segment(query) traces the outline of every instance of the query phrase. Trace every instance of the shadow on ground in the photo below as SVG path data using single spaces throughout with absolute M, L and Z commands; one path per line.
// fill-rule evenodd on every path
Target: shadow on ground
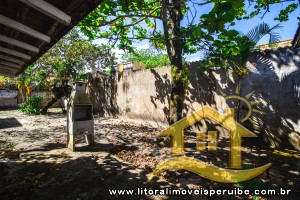
M 59 154 L 52 154 L 50 150 L 47 154 L 44 150 L 41 154 L 29 154 L 31 153 L 21 154 L 21 161 L 16 160 L 8 162 L 1 174 L 0 188 L 0 199 L 7 199 L 11 200 L 16 199 L 52 199 L 50 200 L 67 199 L 152 199 L 151 197 L 143 195 L 139 196 L 111 196 L 108 189 L 133 189 L 135 194 L 138 187 L 156 188 L 165 187 L 170 187 L 170 184 L 165 181 L 147 183 L 146 171 L 134 169 L 129 165 L 121 161 L 117 158 L 108 153 L 100 152 L 94 154 L 82 155 L 78 152 L 71 156 L 63 152 Z
M 243 155 L 243 166 L 251 167 L 257 167 L 270 162 L 273 164 L 269 171 L 254 179 L 240 184 L 222 184 L 211 181 L 186 171 L 180 170 L 173 170 L 162 173 L 160 178 L 147 184 L 147 174 L 155 168 L 157 163 L 162 161 L 170 156 L 170 141 L 155 136 L 159 130 L 118 119 L 95 118 L 95 131 L 96 145 L 92 148 L 78 148 L 76 153 L 65 149 L 66 140 L 64 116 L 52 114 L 47 116 L 26 116 L 13 112 L 8 114 L 0 112 L 5 119 L 15 115 L 17 120 L 24 122 L 23 126 L 5 129 L 0 132 L 0 199 L 31 199 L 73 199 L 77 200 L 96 199 L 209 199 L 204 196 L 153 196 L 149 195 L 133 196 L 109 196 L 108 189 L 133 189 L 135 193 L 138 187 L 145 187 L 155 189 L 164 187 L 198 189 L 202 187 L 208 189 L 231 189 L 238 186 L 247 189 L 255 189 L 282 188 L 291 189 L 295 192 L 299 192 L 299 161 L 300 157 L 299 152 L 295 151 L 263 148 L 255 141 L 243 143 L 244 150 Z M 203 161 L 208 162 L 220 167 L 228 167 L 228 150 L 222 147 L 222 142 L 216 152 L 194 152 L 195 143 L 186 144 L 186 156 L 190 156 Z M 210 199 L 235 199 L 235 197 L 224 197 L 216 196 Z M 291 199 L 297 199 L 298 193 L 287 196 Z M 268 199 L 287 199 L 284 197 L 271 197 Z M 194 137 L 187 135 L 187 142 Z M 229 145 L 224 141 L 224 147 Z
M 1 118 L 0 121 L 0 129 L 4 129 L 9 128 L 22 126 L 22 125 L 16 118 L 12 117 L 8 118 Z

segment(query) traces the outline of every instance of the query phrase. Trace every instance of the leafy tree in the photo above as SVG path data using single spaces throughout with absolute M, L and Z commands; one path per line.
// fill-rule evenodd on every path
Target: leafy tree
M 148 48 L 150 49 L 141 49 L 137 51 L 135 51 L 131 53 L 124 54 L 122 57 L 122 59 L 124 62 L 135 61 L 142 63 L 146 65 L 146 68 L 153 68 L 165 66 L 169 65 L 169 63 L 170 63 L 168 58 L 167 55 L 159 52 L 154 49 Z
M 299 7 L 300 1 L 294 0 L 248 0 L 249 4 L 254 6 L 254 11 L 251 12 L 246 16 L 242 19 L 248 19 L 258 15 L 261 15 L 261 19 L 269 12 L 271 12 L 271 6 L 273 5 L 280 4 L 282 5 L 282 9 L 278 14 L 278 16 L 273 20 L 277 20 L 281 22 L 290 20 L 289 19 L 289 14 L 290 14 L 296 10 Z M 300 17 L 298 17 L 298 22 L 300 21 Z
M 99 7 L 81 22 L 80 27 L 86 35 L 92 38 L 107 38 L 112 45 L 116 45 L 121 49 L 134 51 L 133 46 L 134 41 L 148 40 L 155 47 L 166 50 L 170 62 L 172 75 L 172 87 L 170 101 L 170 123 L 177 122 L 182 116 L 183 104 L 185 93 L 185 89 L 188 82 L 187 71 L 185 66 L 183 57 L 185 54 L 194 53 L 200 50 L 207 51 L 217 51 L 225 57 L 236 56 L 239 52 L 239 47 L 248 42 L 245 37 L 240 37 L 237 31 L 231 29 L 235 24 L 234 20 L 248 19 L 257 15 L 261 14 L 262 10 L 268 12 L 269 5 L 284 2 L 284 0 L 250 0 L 249 3 L 254 5 L 255 11 L 248 14 L 245 8 L 247 3 L 243 0 L 205 0 L 201 1 L 187 0 L 104 0 Z M 198 14 L 198 10 L 205 5 L 208 10 L 207 13 Z M 284 13 L 278 18 L 285 21 Z M 287 15 L 294 10 L 287 8 Z M 295 0 L 289 1 L 289 3 L 297 1 Z M 292 7 L 290 3 L 288 7 Z M 222 64 L 221 67 L 226 65 Z
M 19 91 L 19 92 L 21 95 L 22 102 L 25 102 L 26 100 L 26 96 L 30 96 L 31 92 L 31 89 L 32 83 L 34 79 L 34 74 L 35 74 L 34 70 L 34 66 L 33 64 L 29 66 L 25 71 L 15 78 L 14 77 L 14 82 L 15 82 Z
M 40 71 L 47 72 L 44 74 L 54 73 L 59 75 L 55 78 L 64 79 L 76 78 L 80 73 L 88 71 L 96 72 L 97 71 L 101 71 L 115 64 L 115 55 L 111 52 L 110 47 L 104 45 L 94 44 L 82 35 L 78 29 L 74 28 L 53 47 L 45 54 L 39 59 L 38 59 L 36 64 Z
M 210 52 L 207 52 L 206 58 L 200 63 L 204 66 L 209 68 L 215 66 L 221 66 L 232 69 L 235 74 L 241 79 L 245 75 L 249 73 L 246 67 L 246 64 L 248 60 L 250 55 L 255 51 L 259 51 L 257 45 L 260 40 L 265 36 L 269 35 L 269 45 L 270 45 L 281 40 L 281 35 L 275 31 L 282 28 L 282 26 L 278 24 L 272 27 L 266 23 L 261 23 L 256 26 L 249 31 L 245 34 L 239 32 L 240 39 L 238 45 L 239 52 L 238 50 L 233 57 L 231 54 L 222 53 L 222 51 L 227 49 L 214 50 Z
M 46 113 L 47 111 L 53 104 L 64 96 L 69 96 L 71 88 L 68 84 L 70 80 L 76 80 L 82 77 L 83 74 L 89 71 L 94 72 L 103 70 L 115 64 L 115 55 L 111 51 L 109 47 L 105 45 L 99 45 L 93 43 L 83 36 L 77 28 L 74 28 L 64 37 L 57 43 L 32 66 L 25 70 L 18 78 L 26 85 L 35 86 L 37 90 L 42 88 L 51 90 L 54 96 L 41 111 L 41 113 Z
M 13 90 L 17 89 L 17 87 L 15 83 L 11 78 L 4 76 L 0 76 L 0 89 L 9 89 Z

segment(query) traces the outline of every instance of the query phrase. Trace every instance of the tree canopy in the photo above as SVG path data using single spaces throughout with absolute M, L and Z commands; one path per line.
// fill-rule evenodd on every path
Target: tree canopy
M 74 28 L 45 54 L 26 70 L 16 78 L 18 88 L 28 95 L 33 88 L 36 90 L 43 89 L 51 89 L 54 95 L 54 97 L 42 111 L 44 114 L 50 106 L 62 97 L 68 95 L 69 91 L 68 84 L 69 80 L 76 80 L 82 78 L 86 73 L 91 72 L 103 71 L 115 64 L 115 56 L 110 47 L 106 45 L 95 44 L 83 35 L 78 28 Z
M 161 0 L 157 1 L 153 0 L 135 0 L 131 1 L 127 0 L 123 1 L 119 0 L 104 0 L 99 7 L 81 22 L 80 27 L 90 38 L 102 38 L 109 39 L 111 44 L 115 44 L 122 49 L 133 50 L 132 45 L 134 41 L 141 41 L 147 39 L 155 47 L 159 47 L 167 50 L 169 56 L 179 47 L 174 45 L 179 42 L 183 43 L 182 54 L 192 53 L 198 50 L 211 50 L 211 47 L 219 44 L 213 43 L 216 39 L 221 40 L 234 40 L 237 33 L 232 30 L 237 20 L 244 20 L 252 18 L 258 15 L 263 18 L 270 11 L 270 7 L 274 4 L 282 4 L 282 9 L 275 20 L 283 21 L 287 21 L 290 13 L 294 11 L 300 4 L 295 0 L 251 0 L 247 1 L 241 0 L 205 0 L 201 1 L 187 0 Z M 200 8 L 205 6 L 207 12 L 203 13 L 198 13 Z M 251 12 L 247 11 L 248 6 L 254 7 Z
M 217 66 L 222 66 L 233 69 L 234 73 L 241 78 L 245 75 L 249 74 L 249 73 L 246 67 L 246 64 L 250 55 L 255 51 L 259 50 L 256 45 L 264 36 L 269 35 L 269 43 L 270 45 L 281 40 L 281 36 L 276 30 L 283 28 L 280 24 L 270 27 L 270 25 L 266 23 L 260 23 L 254 27 L 249 31 L 245 34 L 240 31 L 239 35 L 244 41 L 239 48 L 239 52 L 233 56 L 229 54 L 223 54 L 218 51 L 214 51 L 208 52 L 205 59 L 201 61 L 201 65 L 207 68 L 214 67 L 217 63 Z
M 242 0 L 205 0 L 201 1 L 189 0 L 104 0 L 103 3 L 81 22 L 79 26 L 84 33 L 92 39 L 97 38 L 107 38 L 112 45 L 116 45 L 121 49 L 134 51 L 133 47 L 134 41 L 140 41 L 145 40 L 149 41 L 152 46 L 165 50 L 168 56 L 172 70 L 172 88 L 170 102 L 170 124 L 182 118 L 183 102 L 188 79 L 184 64 L 184 55 L 197 52 L 197 51 L 214 52 L 223 57 L 228 58 L 238 55 L 250 42 L 247 37 L 240 36 L 238 31 L 234 30 L 234 25 L 237 20 L 249 19 L 259 15 L 262 17 L 270 11 L 270 7 L 274 4 L 285 3 L 276 20 L 286 21 L 290 13 L 294 11 L 300 4 L 295 0 L 250 0 L 246 1 Z M 254 8 L 251 12 L 247 12 L 248 4 Z M 218 60 L 217 64 L 221 67 L 226 66 Z M 199 13 L 199 10 L 205 10 L 208 12 Z M 209 67 L 213 65 L 206 65 Z
M 83 36 L 77 28 L 74 28 L 45 54 L 35 63 L 36 69 L 41 73 L 48 75 L 53 75 L 58 79 L 68 79 L 72 78 L 75 79 L 81 73 L 102 71 L 110 67 L 115 64 L 115 54 L 111 50 L 109 46 L 101 44 L 101 45 L 93 43 Z

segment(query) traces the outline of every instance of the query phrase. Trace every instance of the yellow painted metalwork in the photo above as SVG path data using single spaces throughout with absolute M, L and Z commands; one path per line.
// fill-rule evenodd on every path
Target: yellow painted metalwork
M 230 133 L 230 168 L 241 169 L 241 137 L 257 137 L 256 135 L 235 121 L 233 110 L 229 109 L 223 114 L 208 106 L 206 106 L 185 118 L 175 123 L 167 129 L 158 134 L 161 136 L 172 136 L 172 155 L 177 156 L 184 155 L 184 130 L 194 124 L 201 119 L 208 118 L 226 128 Z M 252 178 L 260 174 L 272 165 L 268 164 L 254 169 L 246 170 L 236 170 L 219 168 L 194 159 L 185 157 L 184 156 L 171 159 L 164 163 L 158 166 L 150 176 L 150 179 L 162 172 L 169 169 L 184 169 L 215 181 L 230 183 L 244 181 Z M 217 146 L 217 131 L 209 131 L 207 141 L 215 141 L 215 143 L 208 143 L 208 150 L 216 150 Z M 204 150 L 206 146 L 205 142 L 198 142 L 197 146 L 197 150 Z M 205 140 L 206 138 L 205 133 L 197 133 L 197 140 Z M 244 101 L 244 98 L 237 96 L 237 98 L 245 102 L 250 109 L 252 109 L 251 105 L 248 101 Z M 248 119 L 252 112 L 251 110 L 244 119 Z M 236 98 L 236 96 L 227 96 L 232 98 Z
M 271 166 L 271 163 L 265 165 L 257 168 L 244 170 L 234 170 L 221 168 L 204 163 L 195 159 L 183 156 L 184 157 L 179 157 L 170 159 L 158 166 L 148 177 L 148 181 L 151 181 L 154 177 L 167 170 L 178 169 L 182 169 L 187 170 L 205 178 L 215 181 L 219 182 L 228 183 L 235 183 L 240 182 L 251 179 L 257 176 L 266 170 Z

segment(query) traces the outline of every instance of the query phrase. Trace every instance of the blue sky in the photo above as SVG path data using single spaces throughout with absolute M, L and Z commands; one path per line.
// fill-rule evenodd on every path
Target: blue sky
M 286 7 L 287 3 L 282 3 L 284 4 L 280 4 L 272 5 L 270 7 L 270 11 L 272 12 L 268 12 L 261 20 L 261 16 L 259 15 L 249 20 L 236 21 L 235 20 L 236 24 L 233 28 L 244 33 L 246 33 L 258 24 L 263 22 L 267 23 L 272 27 L 277 24 L 278 24 L 279 22 L 282 27 L 282 29 L 276 31 L 281 34 L 282 40 L 286 40 L 291 39 L 293 38 L 295 33 L 298 26 L 298 21 L 297 17 L 299 17 L 300 10 L 299 6 L 294 12 L 290 14 L 289 19 L 288 21 L 284 22 L 275 21 L 274 18 L 276 18 L 281 10 Z M 186 58 L 189 61 L 193 61 L 201 59 L 202 55 L 202 53 L 201 52 L 193 55 L 187 55 Z M 263 44 L 268 43 L 269 36 L 265 36 L 260 40 L 258 44 Z M 212 7 L 208 5 L 207 7 L 202 7 L 202 10 L 198 10 L 202 14 L 208 12 L 211 8 Z M 254 9 L 250 7 L 249 11 L 250 12 Z
M 297 17 L 299 17 L 300 10 L 299 6 L 291 15 L 290 14 L 289 21 L 285 22 L 274 21 L 273 19 L 279 15 L 280 10 L 284 8 L 281 4 L 277 4 L 270 7 L 271 12 L 267 13 L 263 19 L 262 19 L 258 16 L 252 19 L 245 21 L 240 21 L 236 23 L 236 29 L 241 31 L 245 33 L 251 29 L 253 27 L 259 23 L 264 22 L 266 22 L 272 26 L 273 26 L 279 23 L 283 26 L 282 30 L 280 31 L 282 38 L 282 40 L 291 39 L 293 38 L 295 33 L 298 26 L 298 21 Z M 268 38 L 263 38 L 263 40 L 259 43 L 266 43 L 268 42 Z

